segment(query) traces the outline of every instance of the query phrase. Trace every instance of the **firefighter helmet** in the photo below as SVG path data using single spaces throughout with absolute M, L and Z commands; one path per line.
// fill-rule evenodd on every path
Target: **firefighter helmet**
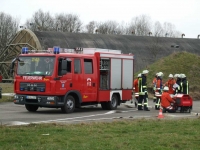
M 171 74 L 170 73 L 168 77 L 170 78 L 173 78 L 173 75 Z
M 146 74 L 150 71 L 147 70 L 143 70 L 142 74 Z
M 141 77 L 141 73 L 139 73 L 137 77 Z
M 185 78 L 187 76 L 185 74 L 181 74 L 181 78 Z
M 156 76 L 161 77 L 162 75 L 162 73 L 160 72 L 156 74 L 158 75 Z
M 180 78 L 181 78 L 181 74 L 178 74 L 177 77 Z
M 163 89 L 163 91 L 168 91 L 169 89 L 166 85 Z
M 177 78 L 178 76 L 178 74 L 175 74 L 174 77 Z
M 163 72 L 159 72 L 160 76 L 164 76 Z

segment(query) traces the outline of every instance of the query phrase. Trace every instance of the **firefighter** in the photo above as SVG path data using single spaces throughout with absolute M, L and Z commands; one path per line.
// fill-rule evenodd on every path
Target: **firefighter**
M 173 84 L 174 85 L 176 83 L 174 79 L 172 74 L 169 74 L 168 78 L 169 76 L 169 80 L 165 83 L 165 87 L 166 85 L 169 89 L 168 93 L 170 94 L 174 94 Z
M 178 86 L 176 89 L 175 94 L 181 93 L 181 85 L 180 87 L 181 83 L 181 74 L 178 74 L 177 77 L 176 83 Z
M 163 112 L 169 111 L 167 112 L 171 113 L 175 112 L 175 110 L 171 105 L 171 103 L 175 103 L 175 102 L 171 97 L 169 93 L 168 94 L 169 89 L 166 85 L 163 89 L 163 92 L 161 98 L 161 105 L 163 109 Z
M 174 79 L 176 83 L 178 75 L 178 74 L 174 74 Z
M 143 70 L 142 74 L 141 72 L 141 77 L 139 77 L 138 81 L 139 93 L 138 108 L 138 110 L 143 110 L 142 105 L 143 99 L 144 101 L 144 110 L 146 111 L 150 111 L 148 108 L 148 99 L 147 84 L 147 75 L 149 71 L 147 70 Z
M 141 78 L 141 73 L 139 73 L 137 77 L 134 81 L 134 86 L 133 84 L 135 96 L 135 107 L 137 107 L 138 101 L 139 96 L 138 98 L 139 94 L 138 96 L 139 93 L 137 92 L 139 92 L 138 87 L 138 80 L 140 76 Z
M 163 73 L 161 72 L 159 72 L 157 76 L 158 76 L 157 79 L 156 88 L 156 92 L 159 92 L 161 95 L 162 91 L 162 87 L 163 87 L 162 83 L 162 79 Z M 157 111 L 160 107 L 160 97 L 158 97 L 156 99 L 155 108 Z
M 186 75 L 185 74 L 181 74 L 181 81 L 180 85 L 181 89 L 180 87 L 181 91 L 182 94 L 187 94 L 188 96 L 189 92 L 189 84 L 186 78 Z
M 153 98 L 153 102 L 156 102 L 156 98 L 155 94 L 156 88 L 157 77 L 158 73 L 157 72 L 152 82 L 153 84 L 153 94 L 154 94 Z

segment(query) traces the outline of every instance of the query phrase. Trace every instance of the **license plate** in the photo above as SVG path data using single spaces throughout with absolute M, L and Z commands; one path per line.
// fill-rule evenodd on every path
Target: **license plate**
M 26 99 L 36 99 L 36 96 L 26 96 Z

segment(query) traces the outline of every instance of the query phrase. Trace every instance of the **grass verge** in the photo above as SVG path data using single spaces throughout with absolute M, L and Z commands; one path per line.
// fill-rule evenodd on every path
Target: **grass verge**
M 149 120 L 143 119 L 139 120 L 135 120 L 117 121 L 109 123 L 101 122 L 92 123 L 68 124 L 33 124 L 26 126 L 14 126 L 12 127 L 0 126 L 1 133 L 0 136 L 1 145 L 0 143 L 0 149 L 9 150 L 27 149 L 32 150 L 40 149 L 57 150 L 114 150 L 118 149 L 123 150 L 132 150 L 136 149 L 145 150 L 158 150 L 162 149 L 167 150 L 175 150 L 179 149 L 186 150 L 190 149 L 195 150 L 200 148 L 200 118 L 196 119 L 190 119 L 168 120 Z
M 0 83 L 0 87 L 2 88 L 2 93 L 14 93 L 14 89 L 13 88 L 14 84 L 12 83 Z M 10 102 L 8 101 L 12 102 L 13 101 L 13 97 L 9 96 L 2 96 L 2 99 L 0 99 L 0 102 Z

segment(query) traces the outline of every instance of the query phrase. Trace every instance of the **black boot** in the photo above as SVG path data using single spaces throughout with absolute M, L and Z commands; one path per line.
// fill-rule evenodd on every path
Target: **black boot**
M 143 106 L 138 106 L 138 110 L 143 110 L 142 107 Z
M 137 102 L 135 102 L 135 106 L 137 109 Z
M 144 111 L 150 111 L 147 106 L 144 106 Z

